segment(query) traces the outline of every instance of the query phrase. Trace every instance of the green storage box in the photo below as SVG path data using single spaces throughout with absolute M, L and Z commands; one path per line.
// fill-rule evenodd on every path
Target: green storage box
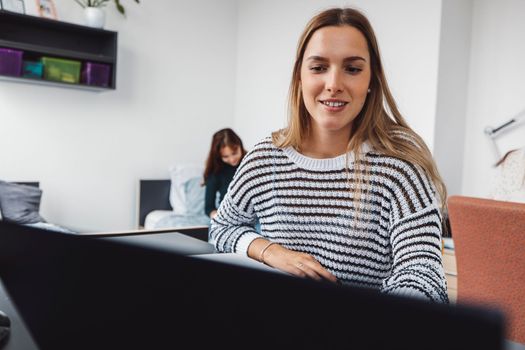
M 64 82 L 71 83 L 79 83 L 80 77 L 81 62 L 72 60 L 61 59 L 49 57 L 42 57 L 41 60 L 44 66 L 44 79 L 54 81 Z

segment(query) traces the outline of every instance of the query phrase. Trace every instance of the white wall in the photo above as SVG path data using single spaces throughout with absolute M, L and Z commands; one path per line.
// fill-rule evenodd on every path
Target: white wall
M 273 131 L 286 125 L 288 88 L 298 39 L 307 21 L 316 13 L 326 8 L 336 6 L 352 6 L 363 10 L 370 20 L 376 32 L 390 86 L 402 112 L 410 124 L 424 139 L 431 149 L 434 143 L 434 128 L 437 88 L 441 4 L 440 0 L 425 1 L 411 0 L 367 0 L 345 1 L 323 0 L 264 0 L 241 0 L 239 6 L 238 57 L 235 114 L 235 127 L 249 147 Z
M 472 12 L 467 11 L 471 0 L 463 0 L 461 4 L 448 0 L 417 1 L 357 0 L 352 2 L 324 0 L 195 0 L 158 0 L 154 2 L 126 3 L 128 18 L 121 17 L 112 6 L 107 8 L 107 29 L 119 30 L 119 56 L 117 90 L 103 93 L 0 82 L 0 179 L 22 181 L 39 180 L 44 191 L 41 214 L 51 222 L 87 230 L 111 230 L 135 227 L 136 186 L 139 178 L 168 178 L 168 166 L 180 162 L 204 162 L 211 134 L 219 128 L 233 126 L 240 134 L 248 147 L 286 123 L 286 98 L 297 40 L 307 20 L 323 8 L 346 5 L 358 7 L 368 15 L 378 36 L 388 80 L 402 112 L 434 151 L 441 169 L 452 193 L 483 196 L 487 194 L 494 158 L 491 145 L 482 132 L 486 125 L 497 126 L 524 109 L 525 44 L 523 40 L 525 3 L 519 0 L 506 0 L 495 3 L 489 0 L 472 1 Z M 60 20 L 82 22 L 82 11 L 72 0 L 56 0 Z M 523 146 L 525 128 L 521 127 L 498 141 L 501 151 Z M 472 22 L 471 48 L 460 46 L 463 39 L 467 41 L 470 18 Z M 449 123 L 458 127 L 450 143 Z M 453 54 L 460 54 L 461 61 L 453 61 Z M 458 132 L 463 122 L 465 133 Z
M 443 0 L 442 10 L 439 61 L 439 68 L 434 147 L 434 157 L 446 185 L 449 194 L 461 194 L 463 166 L 466 117 L 469 67 L 470 62 L 472 17 L 472 0 Z
M 117 91 L 97 93 L 79 90 L 0 82 L 0 179 L 11 181 L 40 180 L 43 195 L 41 213 L 48 221 L 85 230 L 115 230 L 135 227 L 136 187 L 140 178 L 168 178 L 168 166 L 183 161 L 204 163 L 212 132 L 220 128 L 233 125 L 233 113 L 236 55 L 237 3 L 233 0 L 157 0 L 141 2 L 140 6 L 131 1 L 124 2 L 129 15 L 124 19 L 110 4 L 107 9 L 107 29 L 119 30 L 118 70 Z M 55 0 L 61 21 L 82 22 L 81 8 L 70 0 Z
M 522 36 L 525 31 L 525 2 L 520 0 L 502 0 L 497 2 L 489 0 L 478 0 L 473 2 L 474 6 L 472 21 L 472 45 L 470 67 L 470 72 L 465 141 L 465 153 L 463 165 L 463 176 L 462 193 L 466 195 L 485 197 L 490 191 L 490 187 L 494 173 L 492 165 L 496 162 L 491 143 L 482 131 L 487 126 L 495 127 L 505 122 L 525 108 L 525 41 Z M 525 146 L 525 127 L 521 126 L 498 139 L 498 147 L 502 153 L 514 148 Z

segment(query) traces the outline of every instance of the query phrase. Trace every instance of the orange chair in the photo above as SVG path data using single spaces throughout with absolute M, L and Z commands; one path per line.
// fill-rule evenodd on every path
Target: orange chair
M 454 241 L 457 266 L 458 282 L 458 302 L 479 303 L 488 306 L 495 306 L 505 312 L 507 319 L 507 339 L 520 343 L 525 343 L 525 204 L 459 196 L 451 196 L 448 200 L 448 206 L 452 235 Z

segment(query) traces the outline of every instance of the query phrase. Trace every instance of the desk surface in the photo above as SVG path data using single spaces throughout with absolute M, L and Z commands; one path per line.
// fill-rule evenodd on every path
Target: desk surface
M 262 270 L 275 273 L 288 274 L 282 271 L 281 271 L 259 262 L 246 256 L 234 253 L 213 253 L 215 254 L 210 254 L 194 255 L 193 257 L 229 264 Z
M 208 254 L 215 253 L 216 251 L 213 245 L 207 242 L 176 232 L 170 232 L 168 233 L 142 234 L 110 237 L 102 237 L 98 239 L 112 240 L 118 242 L 135 245 L 186 255 Z

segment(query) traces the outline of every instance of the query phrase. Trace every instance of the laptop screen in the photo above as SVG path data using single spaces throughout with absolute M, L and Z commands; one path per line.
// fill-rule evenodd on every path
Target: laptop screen
M 43 349 L 96 349 L 217 348 L 370 349 L 501 349 L 503 338 L 502 316 L 494 311 L 462 306 L 437 305 L 414 299 L 384 295 L 372 290 L 329 284 L 181 255 L 177 253 L 119 241 L 44 231 L 0 222 L 0 276 L 7 290 L 38 345 Z

